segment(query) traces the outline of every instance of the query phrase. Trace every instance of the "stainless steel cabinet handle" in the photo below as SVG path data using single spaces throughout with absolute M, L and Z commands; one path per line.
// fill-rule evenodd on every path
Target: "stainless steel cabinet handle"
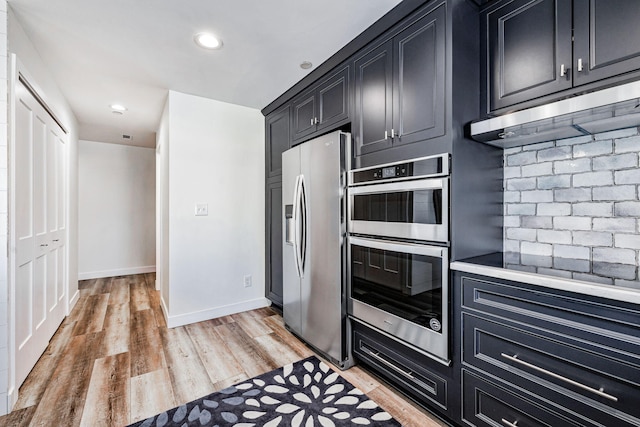
M 316 117 L 314 120 L 314 124 L 319 124 L 319 119 Z
M 314 118 L 311 118 L 310 120 L 310 124 L 313 125 L 314 125 Z
M 560 71 L 560 76 L 562 77 L 566 76 L 567 70 L 565 66 L 565 64 L 561 64 Z
M 384 135 L 384 139 L 387 140 L 388 138 L 388 133 L 385 129 Z
M 395 132 L 393 128 L 391 130 L 391 137 L 392 139 L 395 138 L 396 134 L 395 136 Z
M 502 423 L 503 423 L 509 427 L 517 427 L 517 420 L 513 422 L 511 422 L 503 418 L 501 419 Z
M 501 352 L 501 356 L 511 361 L 527 367 L 572 385 L 612 401 L 617 402 L 618 398 L 609 394 L 605 393 L 602 389 L 598 390 L 560 375 L 517 358 L 517 355 L 512 356 Z
M 582 72 L 583 70 L 583 62 L 582 58 L 579 58 L 577 62 L 577 70 L 578 72 Z
M 415 381 L 415 377 L 412 374 L 412 372 L 408 372 L 401 369 L 390 362 L 379 356 L 379 352 L 375 352 L 361 345 L 361 349 L 366 353 L 387 366 L 399 373 Z

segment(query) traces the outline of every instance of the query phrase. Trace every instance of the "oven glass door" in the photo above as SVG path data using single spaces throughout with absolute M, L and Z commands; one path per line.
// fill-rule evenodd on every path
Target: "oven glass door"
M 443 318 L 446 323 L 446 311 L 448 274 L 447 263 L 448 248 L 426 246 L 353 237 L 350 240 L 350 266 L 351 284 L 350 293 L 353 300 L 358 301 L 439 334 L 443 333 Z
M 351 233 L 443 242 L 448 242 L 448 178 L 441 178 L 370 185 L 350 188 L 351 207 L 349 229 Z

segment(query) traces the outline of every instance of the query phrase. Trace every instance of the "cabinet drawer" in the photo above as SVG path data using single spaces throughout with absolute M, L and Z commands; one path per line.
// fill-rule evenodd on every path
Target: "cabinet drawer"
M 463 420 L 475 426 L 530 427 L 545 426 L 549 427 L 566 426 L 579 426 L 584 425 L 575 422 L 560 414 L 536 403 L 529 398 L 517 394 L 505 386 L 499 386 L 463 369 L 462 374 L 463 391 L 462 402 L 462 414 Z
M 465 274 L 461 278 L 461 300 L 463 309 L 493 316 L 499 320 L 504 319 L 529 325 L 545 330 L 549 334 L 572 345 L 600 353 L 610 354 L 625 361 L 632 366 L 640 367 L 640 308 L 632 304 L 572 293 L 564 292 L 542 287 L 502 281 L 498 279 L 476 277 Z
M 519 328 L 463 313 L 463 363 L 503 379 L 507 382 L 524 388 L 540 396 L 544 396 L 556 405 L 574 410 L 584 421 L 618 426 L 640 426 L 640 408 L 638 404 L 640 385 L 640 369 L 638 365 L 632 366 L 608 352 L 604 355 L 537 334 L 535 328 Z
M 353 340 L 353 352 L 361 360 L 383 372 L 399 386 L 415 396 L 426 399 L 445 410 L 447 406 L 447 380 L 435 373 L 430 371 L 416 361 L 421 356 L 409 348 L 397 343 L 384 342 L 386 338 L 367 328 L 360 326 L 354 331 Z

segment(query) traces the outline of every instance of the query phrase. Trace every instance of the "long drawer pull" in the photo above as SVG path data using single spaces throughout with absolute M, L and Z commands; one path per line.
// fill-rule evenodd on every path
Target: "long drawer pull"
M 527 362 L 517 358 L 517 355 L 512 356 L 501 352 L 501 356 L 509 360 L 537 371 L 582 389 L 590 392 L 599 396 L 618 403 L 618 398 L 602 391 L 602 389 L 599 390 L 588 386 L 565 377 L 550 371 Z
M 503 418 L 501 420 L 506 426 L 511 427 L 518 427 L 517 424 L 518 421 L 511 422 Z
M 368 354 L 392 369 L 401 374 L 413 380 L 417 379 L 412 375 L 412 372 L 408 372 L 401 369 L 392 363 L 379 356 L 379 352 L 375 352 L 361 345 L 361 349 L 365 351 Z

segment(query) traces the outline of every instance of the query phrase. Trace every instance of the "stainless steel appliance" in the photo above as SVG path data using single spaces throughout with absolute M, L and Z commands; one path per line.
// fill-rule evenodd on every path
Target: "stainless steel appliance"
M 640 125 L 640 81 L 633 82 L 580 95 L 543 105 L 522 110 L 496 117 L 471 123 L 471 137 L 478 141 L 504 148 L 509 148 L 522 145 L 593 134 Z
M 290 330 L 343 369 L 351 365 L 346 304 L 346 176 L 349 164 L 351 139 L 349 134 L 337 131 L 304 143 L 284 152 L 282 156 L 283 174 L 283 316 L 285 324 Z
M 442 363 L 449 364 L 449 220 L 448 209 L 449 155 L 444 154 L 370 168 L 350 171 L 350 179 L 349 264 L 349 314 L 355 319 L 373 327 L 403 342 L 415 346 Z
M 349 173 L 349 195 L 350 199 L 349 232 L 360 234 L 439 242 L 444 243 L 449 241 L 448 219 L 449 215 L 449 155 L 437 155 L 418 159 L 408 162 L 400 162 L 355 170 Z

